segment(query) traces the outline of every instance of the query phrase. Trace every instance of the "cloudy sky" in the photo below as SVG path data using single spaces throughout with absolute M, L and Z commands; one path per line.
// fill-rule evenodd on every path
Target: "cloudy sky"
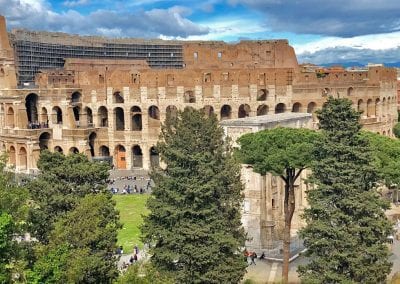
M 194 40 L 221 40 L 233 42 L 243 39 L 263 39 L 286 38 L 295 48 L 300 62 L 310 62 L 318 64 L 356 62 L 364 63 L 372 62 L 376 63 L 383 62 L 389 63 L 400 62 L 400 0 L 174 0 L 104 0 L 100 1 L 88 0 L 0 0 L 0 13 L 6 16 L 9 28 L 21 27 L 33 30 L 59 31 L 89 35 L 94 34 L 115 37 L 137 37 Z

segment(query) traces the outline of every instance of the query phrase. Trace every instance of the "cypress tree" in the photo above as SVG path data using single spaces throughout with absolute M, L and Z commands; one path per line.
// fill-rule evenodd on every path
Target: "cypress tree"
M 351 100 L 329 98 L 321 110 L 317 113 L 322 134 L 321 139 L 317 141 L 314 150 L 315 160 L 311 182 L 316 186 L 308 192 L 308 200 L 310 207 L 305 210 L 304 216 L 308 224 L 301 232 L 307 250 L 306 255 L 311 259 L 308 264 L 299 268 L 299 272 L 303 281 L 307 283 L 384 283 L 391 268 L 388 249 L 385 243 L 392 229 L 391 224 L 383 213 L 389 207 L 388 203 L 381 199 L 375 188 L 378 176 L 371 162 L 371 152 L 367 139 L 360 134 L 361 126 L 359 122 L 360 113 L 353 110 Z
M 150 245 L 151 261 L 158 270 L 170 271 L 175 275 L 177 283 L 238 283 L 244 275 L 246 265 L 239 250 L 244 246 L 245 237 L 240 218 L 240 209 L 243 198 L 241 194 L 242 186 L 240 179 L 240 167 L 232 157 L 231 150 L 223 137 L 223 132 L 215 116 L 208 117 L 202 112 L 187 107 L 183 112 L 179 112 L 177 117 L 167 117 L 161 132 L 161 142 L 158 143 L 157 148 L 163 161 L 166 165 L 165 170 L 154 170 L 152 175 L 155 185 L 147 204 L 151 213 L 146 217 L 142 228 L 143 240 Z

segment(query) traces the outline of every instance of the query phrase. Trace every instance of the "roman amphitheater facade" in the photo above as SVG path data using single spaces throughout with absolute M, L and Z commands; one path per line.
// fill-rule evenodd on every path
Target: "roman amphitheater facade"
M 242 41 L 236 44 L 229 44 L 222 42 L 190 42 L 126 39 L 110 39 L 20 30 L 6 31 L 5 18 L 0 18 L 0 146 L 2 151 L 8 152 L 10 165 L 20 172 L 34 172 L 41 148 L 65 153 L 82 152 L 95 159 L 111 159 L 116 168 L 123 169 L 140 168 L 148 169 L 158 163 L 158 155 L 154 147 L 158 139 L 160 126 L 168 113 L 173 113 L 188 106 L 216 114 L 221 120 L 277 113 L 294 112 L 312 113 L 321 106 L 329 95 L 348 98 L 353 101 L 355 108 L 363 111 L 362 122 L 366 129 L 392 137 L 392 128 L 397 119 L 397 95 L 396 70 L 383 67 L 372 67 L 366 70 L 348 71 L 338 68 L 320 70 L 298 65 L 294 50 L 286 40 L 256 41 Z

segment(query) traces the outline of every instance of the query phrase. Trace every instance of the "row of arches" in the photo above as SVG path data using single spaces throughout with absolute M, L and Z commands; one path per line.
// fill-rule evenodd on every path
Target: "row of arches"
M 16 166 L 18 165 L 18 168 L 21 170 L 27 170 L 27 151 L 25 147 L 20 147 L 18 151 L 18 156 L 17 153 L 16 149 L 14 146 L 10 146 L 8 153 L 9 165 Z
M 120 144 L 116 145 L 112 154 L 114 159 L 113 163 L 115 168 L 120 169 L 127 169 L 127 159 L 126 161 L 127 154 L 127 150 L 125 146 Z M 131 168 L 143 168 L 143 153 L 142 149 L 139 145 L 135 145 L 130 148 L 131 154 Z M 159 155 L 155 147 L 153 146 L 149 148 L 150 166 L 153 167 L 159 167 Z M 107 158 L 111 156 L 111 152 L 109 147 L 105 145 L 102 145 L 98 147 L 97 155 L 91 152 L 92 157 L 96 156 L 102 158 Z M 79 149 L 75 147 L 70 147 L 66 153 L 61 146 L 54 146 L 54 152 L 64 153 L 69 154 L 74 154 L 79 153 Z

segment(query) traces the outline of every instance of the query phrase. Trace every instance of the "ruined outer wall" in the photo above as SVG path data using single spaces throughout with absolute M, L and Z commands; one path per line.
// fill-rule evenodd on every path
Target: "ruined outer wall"
M 15 65 L 13 51 L 10 45 L 7 32 L 5 18 L 2 16 L 0 16 L 0 88 L 8 88 L 8 89 L 12 88 L 16 88 L 17 83 L 16 78 Z
M 111 156 L 115 156 L 117 148 L 125 149 L 125 167 L 129 169 L 135 166 L 135 158 L 132 151 L 134 146 L 139 146 L 142 152 L 142 166 L 146 169 L 150 168 L 150 150 L 157 142 L 161 122 L 165 119 L 167 112 L 188 107 L 212 109 L 219 119 L 225 119 L 285 112 L 313 112 L 322 106 L 328 95 L 346 97 L 352 100 L 355 108 L 363 111 L 362 123 L 369 130 L 392 136 L 391 130 L 397 118 L 397 106 L 395 73 L 391 68 L 375 67 L 363 72 L 349 72 L 342 70 L 331 70 L 321 77 L 317 73 L 300 70 L 292 47 L 284 40 L 266 41 L 243 41 L 237 44 L 228 44 L 221 42 L 179 42 L 183 47 L 184 67 L 177 69 L 160 69 L 150 68 L 146 60 L 67 58 L 63 68 L 43 71 L 36 76 L 35 86 L 28 89 L 11 88 L 16 82 L 0 84 L 0 139 L 3 143 L 0 147 L 8 151 L 12 145 L 17 153 L 14 162 L 20 170 L 36 169 L 36 162 L 29 157 L 38 155 L 40 147 L 39 138 L 46 130 L 51 137 L 47 146 L 52 151 L 57 145 L 66 153 L 73 147 L 82 152 L 90 154 L 89 136 L 95 137 L 94 154 L 99 157 L 101 145 L 108 147 Z M 49 128 L 38 131 L 27 129 L 28 121 L 25 99 L 31 94 L 37 95 L 36 109 L 38 122 L 49 122 Z M 21 166 L 19 154 L 23 144 L 28 152 L 28 167 Z M 141 117 L 141 130 L 135 128 L 133 117 Z M 105 109 L 108 125 L 101 124 Z M 73 93 L 80 95 L 79 101 L 72 102 Z M 62 123 L 57 122 L 57 109 L 62 117 Z M 9 56 L 9 73 L 14 65 Z M 115 100 L 117 94 L 123 99 L 123 103 Z M 117 124 L 123 124 L 123 130 L 116 130 Z M 65 41 L 62 34 L 56 40 Z M 51 41 L 50 32 L 45 41 Z M 79 112 L 77 121 L 74 109 Z M 101 44 L 101 39 L 96 38 L 97 43 Z

